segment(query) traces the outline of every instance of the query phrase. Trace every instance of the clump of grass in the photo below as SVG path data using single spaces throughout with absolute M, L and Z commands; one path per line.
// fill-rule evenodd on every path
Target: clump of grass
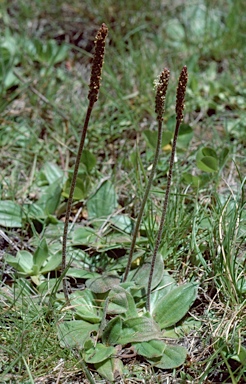
M 163 232 L 167 210 L 169 196 L 173 171 L 174 159 L 176 149 L 177 139 L 179 131 L 180 126 L 183 119 L 184 103 L 186 88 L 187 87 L 188 75 L 187 67 L 184 66 L 180 74 L 177 90 L 176 103 L 176 125 L 174 133 L 172 149 L 170 159 L 168 176 L 166 189 L 161 218 L 158 232 L 153 253 L 151 264 L 147 293 L 147 300 L 146 304 L 147 310 L 150 310 L 150 300 L 151 286 L 157 254 L 160 244 Z
M 76 184 L 76 180 L 78 175 L 79 166 L 84 146 L 87 131 L 92 111 L 95 103 L 98 99 L 98 96 L 101 83 L 101 76 L 104 56 L 105 50 L 105 43 L 108 31 L 108 27 L 103 23 L 97 34 L 95 40 L 95 53 L 92 66 L 88 97 L 89 103 L 83 127 L 82 129 L 80 141 L 77 153 L 69 195 L 67 203 L 65 219 L 63 236 L 62 251 L 62 274 L 64 275 L 66 267 L 66 251 L 68 231 L 69 220 L 70 216 L 74 192 Z M 67 279 L 63 278 L 63 290 L 65 298 L 67 303 L 69 303 L 69 297 L 67 287 L 66 280 Z

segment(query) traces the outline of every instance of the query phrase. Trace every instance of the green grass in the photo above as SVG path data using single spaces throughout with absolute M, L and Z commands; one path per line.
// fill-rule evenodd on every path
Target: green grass
M 2 230 L 18 249 L 34 253 L 44 237 L 53 256 L 61 249 L 62 223 L 65 210 L 65 180 L 73 166 L 81 128 L 88 103 L 87 95 L 94 36 L 102 21 L 108 25 L 109 31 L 99 99 L 94 109 L 85 147 L 95 157 L 81 165 L 79 198 L 72 213 L 72 219 L 78 214 L 74 228 L 91 225 L 88 215 L 88 201 L 98 189 L 103 178 L 109 177 L 118 197 L 117 211 L 135 220 L 155 151 L 143 131 L 156 130 L 153 82 L 165 65 L 171 70 L 171 76 L 164 119 L 165 132 L 173 132 L 177 78 L 183 65 L 187 64 L 189 75 L 184 122 L 193 130 L 182 131 L 179 140 L 167 218 L 160 250 L 165 266 L 178 283 L 199 281 L 198 297 L 189 312 L 193 320 L 199 321 L 200 326 L 182 335 L 182 343 L 187 346 L 189 358 L 184 365 L 174 370 L 157 370 L 143 360 L 125 361 L 124 382 L 163 383 L 169 381 L 187 383 L 222 382 L 242 383 L 246 381 L 245 363 L 246 349 L 246 300 L 245 261 L 246 249 L 245 180 L 246 158 L 245 63 L 245 6 L 242 0 L 232 2 L 224 0 L 164 5 L 162 1 L 72 1 L 68 4 L 60 0 L 55 3 L 46 1 L 2 3 L 0 17 L 0 97 L 1 199 L 15 202 L 22 207 L 22 226 L 18 228 L 5 227 L 0 214 Z M 59 267 L 40 276 L 41 288 L 28 276 L 21 276 L 6 262 L 6 253 L 16 254 L 15 248 L 5 240 L 1 250 L 0 321 L 0 381 L 8 383 L 57 382 L 88 382 L 84 375 L 84 366 L 78 351 L 61 347 L 57 335 L 57 325 L 70 316 L 64 306 L 61 290 Z M 130 247 L 130 235 L 124 230 L 113 230 L 108 218 L 98 230 L 100 241 L 86 240 L 83 246 L 76 247 L 71 244 L 72 231 L 68 245 L 69 251 L 74 257 L 72 267 L 100 273 L 106 270 L 115 270 L 122 274 L 124 262 Z M 136 266 L 144 255 L 151 256 L 157 231 L 165 189 L 170 146 L 162 149 L 152 190 L 145 212 L 137 245 Z M 218 157 L 218 169 L 210 174 L 199 168 L 197 160 L 198 151 L 210 146 Z M 72 289 L 82 288 L 86 279 L 71 279 Z M 96 382 L 106 382 L 88 365 Z M 48 282 L 51 288 L 43 287 Z

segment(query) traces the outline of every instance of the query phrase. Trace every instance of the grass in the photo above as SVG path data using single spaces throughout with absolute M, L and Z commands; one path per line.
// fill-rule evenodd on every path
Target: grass
M 14 247 L 34 253 L 44 235 L 54 256 L 59 249 L 65 210 L 65 178 L 73 167 L 80 134 L 80 129 L 87 106 L 87 95 L 94 36 L 103 21 L 109 26 L 109 34 L 99 98 L 94 109 L 85 147 L 90 151 L 89 160 L 84 159 L 80 172 L 82 183 L 71 218 L 78 216 L 74 228 L 91 225 L 87 202 L 99 188 L 102 178 L 109 177 L 118 195 L 117 211 L 136 219 L 144 187 L 154 156 L 154 149 L 144 132 L 157 130 L 155 119 L 153 82 L 164 66 L 170 68 L 171 75 L 164 119 L 165 132 L 173 132 L 174 106 L 176 80 L 183 64 L 187 64 L 189 75 L 184 122 L 193 130 L 181 129 L 174 168 L 174 178 L 160 251 L 166 268 L 178 282 L 199 280 L 198 296 L 189 313 L 201 325 L 182 334 L 181 342 L 188 346 L 189 358 L 184 365 L 174 370 L 153 369 L 145 360 L 126 360 L 123 382 L 173 383 L 242 383 L 246 382 L 245 363 L 246 346 L 245 277 L 245 236 L 246 225 L 245 206 L 246 132 L 245 91 L 242 80 L 245 76 L 245 6 L 242 0 L 231 2 L 225 0 L 179 3 L 165 6 L 159 0 L 137 2 L 108 0 L 102 2 L 73 0 L 68 4 L 64 2 L 14 2 L 1 4 L 0 76 L 1 80 L 0 118 L 1 170 L 1 201 L 14 201 L 24 208 L 21 228 L 1 227 L 10 241 L 3 240 L 1 244 L 0 327 L 0 381 L 8 383 L 88 382 L 81 357 L 75 350 L 61 347 L 57 337 L 57 325 L 68 315 L 62 301 L 60 269 L 55 268 L 41 277 L 42 284 L 49 283 L 50 288 L 39 287 L 27 276 L 20 276 L 6 261 L 6 253 L 16 254 Z M 102 273 L 106 269 L 121 271 L 124 258 L 130 247 L 129 236 L 123 229 L 119 241 L 108 221 L 101 230 L 101 242 L 86 241 L 80 248 L 68 246 L 76 255 L 75 266 Z M 162 149 L 151 195 L 144 216 L 136 249 L 138 253 L 150 255 L 153 250 L 165 190 L 170 149 L 169 142 Z M 211 146 L 218 156 L 218 169 L 210 174 L 198 167 L 197 157 L 198 151 Z M 64 179 L 56 185 L 64 190 L 62 195 L 50 188 L 60 170 Z M 83 286 L 85 279 L 69 279 L 73 290 Z M 98 383 L 105 382 L 89 364 L 89 369 Z M 37 204 L 43 212 L 29 210 Z

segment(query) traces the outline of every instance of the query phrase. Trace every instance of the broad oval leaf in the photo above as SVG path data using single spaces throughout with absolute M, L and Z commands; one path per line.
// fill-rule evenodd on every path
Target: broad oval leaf
M 197 167 L 203 171 L 206 172 L 213 173 L 211 172 L 216 172 L 218 169 L 218 159 L 215 158 L 210 156 L 205 156 L 207 157 L 204 157 L 200 160 L 197 161 Z
M 108 380 L 108 382 L 113 383 L 117 380 L 123 376 L 123 365 L 122 361 L 118 358 L 109 358 L 104 361 L 100 363 L 96 363 L 94 366 L 97 371 L 100 375 Z
M 0 201 L 0 226 L 11 228 L 21 228 L 22 226 L 22 213 L 21 208 L 19 205 L 12 201 L 7 200 Z
M 114 354 L 116 354 L 116 352 L 115 347 L 109 346 L 105 346 L 104 344 L 98 343 L 97 342 L 96 346 L 89 349 L 86 349 L 86 343 L 85 346 L 85 350 L 83 354 L 83 357 L 86 363 L 95 364 L 95 363 L 99 363 L 107 359 Z
M 100 239 L 92 228 L 82 227 L 81 228 L 77 228 L 74 232 L 72 237 L 72 241 L 73 245 L 90 245 L 94 244 L 98 241 L 100 240 Z
M 112 288 L 120 284 L 120 278 L 116 275 L 112 273 L 107 273 L 109 274 L 105 274 L 99 277 L 94 278 L 86 281 L 86 287 L 90 289 L 92 292 L 97 293 L 103 293 L 107 292 Z
M 130 271 L 128 280 L 131 280 L 130 279 L 136 283 L 136 285 L 142 286 L 146 287 L 146 291 L 149 278 L 150 271 L 151 265 L 151 257 L 149 257 L 144 263 L 144 264 L 137 269 L 137 270 Z M 162 257 L 160 253 L 158 253 L 156 259 L 152 281 L 151 285 L 151 289 L 153 289 L 158 285 L 162 278 L 164 269 L 164 263 Z
M 150 299 L 151 307 L 152 308 L 156 307 L 155 306 L 162 297 L 163 297 L 175 287 L 178 285 L 176 283 L 172 276 L 171 277 L 167 271 L 164 271 L 163 274 L 162 278 L 157 287 L 151 293 Z
M 159 300 L 153 310 L 153 317 L 159 325 L 161 329 L 169 327 L 175 324 L 184 317 L 195 300 L 197 293 L 197 284 L 192 283 L 189 283 L 176 287 Z
M 62 347 L 83 349 L 86 341 L 90 339 L 90 333 L 98 331 L 99 325 L 97 324 L 92 324 L 82 320 L 76 320 L 74 321 L 64 321 L 58 325 L 58 336 L 60 343 Z
M 166 344 L 161 340 L 150 340 L 150 341 L 138 343 L 135 343 L 133 344 L 139 356 L 140 355 L 149 358 L 154 358 L 161 357 L 166 347 Z
M 132 317 L 137 316 L 137 312 L 134 300 L 133 299 L 132 295 L 123 288 L 120 286 L 116 286 L 111 289 L 108 295 L 108 299 L 107 314 L 124 314 L 128 317 Z
M 90 290 L 86 289 L 82 291 L 78 291 L 73 293 L 70 298 L 71 302 L 71 304 L 80 318 L 89 322 L 94 323 L 99 323 L 101 320 L 102 311 L 98 306 L 95 301 L 94 295 L 93 294 Z
M 129 343 L 136 342 L 148 341 L 154 339 L 160 339 L 162 336 L 159 327 L 152 317 L 143 316 L 141 317 L 137 317 L 123 321 L 122 326 L 122 332 L 119 338 L 118 343 L 124 345 Z
M 87 172 L 90 173 L 95 166 L 96 164 L 96 158 L 88 149 L 84 149 L 82 154 L 81 157 L 81 162 L 85 167 Z
M 42 267 L 40 272 L 43 274 L 48 273 L 48 272 L 56 270 L 61 263 L 62 261 L 62 255 L 61 251 L 57 251 L 57 252 L 51 254 L 48 259 L 46 263 Z
M 184 347 L 180 346 L 176 346 L 166 345 L 166 348 L 165 348 L 162 356 L 160 360 L 159 358 L 153 359 L 147 359 L 150 363 L 154 365 L 155 367 L 163 369 L 172 369 L 176 368 L 180 366 L 185 362 L 187 354 L 187 351 Z
M 122 330 L 122 320 L 119 315 L 110 320 L 104 330 L 102 336 L 102 342 L 108 345 L 114 345 L 118 344 L 118 340 L 121 334 Z
M 45 180 L 51 185 L 59 180 L 62 180 L 64 173 L 60 167 L 54 163 L 50 162 L 46 162 L 43 167 L 43 168 L 40 173 L 40 177 Z
M 112 214 L 115 210 L 117 207 L 117 195 L 114 188 L 113 184 L 108 180 L 106 180 L 100 187 L 93 196 L 89 199 L 87 204 L 88 214 L 89 220 L 106 218 Z

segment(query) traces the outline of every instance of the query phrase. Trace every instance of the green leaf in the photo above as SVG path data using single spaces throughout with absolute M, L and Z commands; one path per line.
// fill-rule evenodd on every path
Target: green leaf
M 123 215 L 114 215 L 110 220 L 110 221 L 114 226 L 127 233 L 130 234 L 132 233 L 133 225 L 131 218 L 129 216 L 125 215 L 121 214 Z
M 122 324 L 122 331 L 117 343 L 124 345 L 133 342 L 137 342 L 148 341 L 154 339 L 159 339 L 162 337 L 159 326 L 157 324 L 152 318 L 147 316 L 137 317 L 125 320 Z
M 149 257 L 149 259 L 148 257 L 142 266 L 141 266 L 136 270 L 131 271 L 129 274 L 129 280 L 132 280 L 137 284 L 135 285 L 144 286 L 147 293 L 147 285 L 149 278 L 150 271 L 151 265 L 151 257 Z M 152 289 L 156 287 L 158 285 L 162 278 L 164 269 L 164 265 L 162 257 L 160 253 L 158 253 L 156 259 L 152 281 L 151 286 Z
M 32 220 L 42 220 L 47 218 L 47 216 L 44 211 L 38 204 L 34 203 L 30 204 L 27 204 L 23 206 L 24 212 L 27 217 Z
M 182 176 L 183 176 L 183 178 L 187 184 L 189 184 L 194 187 L 198 188 L 201 184 L 202 179 L 200 177 L 192 175 L 192 174 L 185 172 L 184 172 Z
M 173 288 L 177 286 L 176 282 L 175 281 L 169 274 L 166 270 L 165 272 L 164 270 L 162 278 L 155 290 L 151 292 L 150 300 L 151 306 L 151 308 L 154 308 L 160 299 L 166 295 L 168 293 L 173 290 Z
M 122 320 L 120 316 L 115 316 L 117 317 L 112 318 L 107 324 L 104 330 L 102 336 L 102 342 L 108 345 L 114 345 L 118 344 L 118 340 L 121 334 L 122 330 Z
M 155 150 L 157 143 L 158 131 L 144 130 L 143 133 L 144 138 L 148 145 L 154 150 Z M 168 144 L 169 144 L 172 139 L 173 134 L 171 133 L 173 132 L 165 131 L 167 132 L 163 132 L 162 139 L 161 147 L 163 148 L 164 147 Z
M 176 287 L 159 300 L 153 310 L 153 317 L 159 325 L 161 329 L 169 327 L 175 324 L 184 317 L 195 300 L 197 293 L 197 284 L 188 283 L 183 285 Z
M 180 149 L 185 150 L 188 148 L 191 141 L 193 137 L 193 130 L 191 126 L 187 124 L 181 124 L 177 141 L 177 149 Z
M 32 271 L 33 265 L 33 256 L 30 252 L 22 250 L 23 251 L 18 251 L 16 257 L 14 257 L 10 255 L 6 255 L 5 259 L 8 264 L 15 268 L 18 272 L 23 273 L 28 276 L 30 276 L 32 274 L 33 270 Z
M 95 298 L 93 294 L 90 290 L 86 289 L 82 291 L 77 291 L 70 296 L 71 303 L 79 317 L 89 322 L 94 323 L 99 323 L 101 320 L 102 315 L 102 311 L 103 310 L 98 307 L 98 303 L 96 303 Z
M 94 195 L 89 199 L 87 204 L 88 214 L 89 220 L 106 218 L 112 214 L 115 210 L 117 207 L 117 197 L 113 184 L 108 180 L 104 182 L 103 183 Z
M 80 227 L 82 228 L 77 228 L 74 232 L 72 237 L 72 241 L 73 245 L 89 245 L 94 244 L 100 239 L 92 228 Z
M 51 254 L 48 259 L 47 263 L 41 268 L 41 273 L 44 274 L 49 272 L 52 271 L 56 270 L 61 263 L 62 261 L 62 255 L 61 251 L 57 251 L 57 252 Z
M 12 201 L 7 200 L 5 201 L 0 201 L 0 225 L 4 227 L 13 228 L 21 228 L 22 226 L 22 213 L 21 208 L 19 205 Z
M 124 314 L 128 317 L 132 317 L 137 316 L 137 312 L 134 300 L 129 292 L 128 292 L 123 288 L 120 286 L 114 286 L 110 291 L 108 295 L 108 299 L 107 314 L 113 315 L 114 314 Z
M 40 243 L 38 247 L 33 256 L 33 263 L 37 265 L 39 269 L 41 268 L 43 264 L 47 259 L 49 255 L 49 252 L 47 244 L 45 238 L 43 238 Z
M 219 163 L 217 154 L 212 148 L 208 147 L 203 147 L 199 149 L 197 153 L 196 158 L 197 167 L 203 171 L 209 173 L 217 171 Z
M 203 171 L 206 172 L 213 173 L 211 172 L 216 172 L 218 169 L 218 159 L 215 158 L 210 156 L 205 156 L 207 157 L 203 157 L 201 160 L 197 160 L 197 167 Z
M 123 365 L 122 361 L 118 358 L 110 358 L 100 363 L 94 364 L 95 368 L 100 375 L 105 378 L 110 382 L 114 382 L 120 378 L 123 374 Z
M 72 349 L 73 348 L 83 349 L 86 341 L 90 338 L 90 333 L 98 331 L 99 325 L 97 324 L 92 324 L 82 320 L 77 320 L 73 321 L 64 321 L 58 325 L 58 335 L 61 346 Z
M 50 185 L 51 185 L 59 180 L 61 181 L 62 180 L 64 176 L 64 172 L 62 171 L 60 167 L 59 167 L 55 164 L 51 162 L 46 162 L 43 167 L 42 171 L 40 173 L 41 178 L 45 179 L 48 183 Z
M 140 355 L 149 358 L 155 358 L 163 355 L 163 353 L 166 347 L 166 344 L 161 340 L 150 340 L 150 341 L 138 343 L 134 343 L 133 345 L 134 345 L 139 356 Z
M 87 280 L 86 283 L 86 287 L 90 289 L 92 292 L 97 293 L 103 293 L 107 292 L 114 287 L 120 284 L 120 280 L 119 276 L 112 273 L 106 273 L 102 275 L 102 276 Z
M 85 149 L 84 148 L 81 158 L 81 163 L 83 163 L 85 167 L 87 172 L 90 173 L 95 166 L 96 164 L 96 158 L 89 150 Z
M 83 357 L 86 363 L 94 364 L 97 363 L 104 361 L 110 357 L 114 354 L 116 354 L 116 350 L 114 347 L 110 346 L 105 346 L 104 344 L 98 343 L 97 343 L 95 347 L 93 345 L 91 348 L 87 349 L 87 342 L 88 344 L 91 342 L 90 340 L 85 343 L 85 350 L 83 354 Z
M 88 197 L 89 192 L 91 187 L 91 180 L 89 176 L 88 175 L 84 175 L 83 178 L 77 177 L 76 184 L 73 197 L 74 200 L 82 200 Z M 70 192 L 71 184 L 72 175 L 66 182 L 62 193 L 64 197 L 68 198 Z
M 95 272 L 91 272 L 86 270 L 74 268 L 69 268 L 66 274 L 66 276 L 74 277 L 75 278 L 85 279 L 90 279 L 102 276 L 99 273 Z
M 147 359 L 147 361 L 154 365 L 156 367 L 162 369 L 172 369 L 176 368 L 180 366 L 185 362 L 187 354 L 187 350 L 184 347 L 180 346 L 176 346 L 166 345 L 166 347 L 163 352 L 163 354 L 159 360 L 158 356 L 156 359 Z
M 42 192 L 43 192 L 42 195 L 38 201 L 37 204 L 41 206 L 45 212 L 46 216 L 55 213 L 56 209 L 57 209 L 60 202 L 61 195 L 62 189 L 60 183 L 61 185 L 61 180 L 58 180 L 51 185 L 47 187 L 44 188 Z

